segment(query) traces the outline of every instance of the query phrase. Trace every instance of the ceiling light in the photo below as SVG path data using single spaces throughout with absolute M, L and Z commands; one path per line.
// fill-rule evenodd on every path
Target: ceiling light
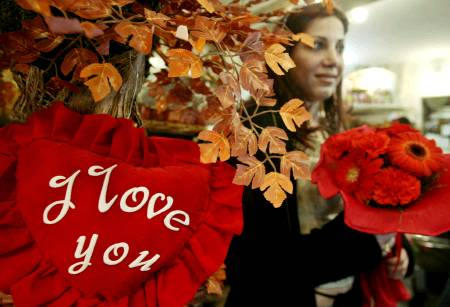
M 351 23 L 355 23 L 360 24 L 366 21 L 368 17 L 368 13 L 367 9 L 360 7 L 358 7 L 353 9 L 348 13 L 348 17 Z

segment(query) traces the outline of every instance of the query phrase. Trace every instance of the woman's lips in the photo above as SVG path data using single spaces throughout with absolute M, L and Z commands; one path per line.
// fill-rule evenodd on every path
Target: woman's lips
M 337 77 L 336 75 L 328 74 L 315 74 L 316 77 L 322 84 L 331 85 L 335 83 L 337 79 Z

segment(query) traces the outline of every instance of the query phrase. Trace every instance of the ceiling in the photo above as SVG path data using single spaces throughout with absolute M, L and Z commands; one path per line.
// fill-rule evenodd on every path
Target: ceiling
M 379 65 L 409 61 L 421 61 L 428 59 L 450 57 L 450 0 L 378 0 L 362 6 L 367 8 L 369 15 L 367 21 L 362 24 L 351 24 L 347 39 L 345 57 L 346 65 Z M 357 4 L 358 0 L 341 0 L 342 4 Z

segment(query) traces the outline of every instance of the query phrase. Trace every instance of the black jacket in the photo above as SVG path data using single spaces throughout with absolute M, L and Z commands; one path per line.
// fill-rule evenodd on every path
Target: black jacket
M 266 201 L 260 191 L 246 188 L 243 195 L 244 227 L 242 235 L 235 237 L 232 241 L 226 261 L 227 271 L 227 279 L 231 287 L 230 293 L 227 300 L 226 307 L 248 306 L 303 306 L 310 307 L 315 306 L 314 287 L 324 283 L 336 280 L 374 268 L 381 261 L 381 250 L 374 236 L 355 231 L 345 225 L 342 214 L 319 230 L 314 230 L 310 235 L 300 235 L 295 193 L 289 196 L 281 208 L 275 208 Z

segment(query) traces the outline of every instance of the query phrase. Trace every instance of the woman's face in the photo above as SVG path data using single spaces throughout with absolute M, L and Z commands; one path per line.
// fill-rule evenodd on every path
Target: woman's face
M 289 70 L 288 75 L 289 81 L 294 84 L 305 97 L 299 97 L 311 102 L 322 101 L 332 96 L 335 92 L 336 88 L 342 77 L 343 61 L 344 37 L 345 35 L 343 23 L 335 16 L 327 16 L 329 17 L 317 18 L 310 22 L 310 23 L 304 32 L 309 34 L 315 38 L 315 47 L 311 48 L 299 42 L 293 49 L 291 55 L 296 65 L 296 67 Z

